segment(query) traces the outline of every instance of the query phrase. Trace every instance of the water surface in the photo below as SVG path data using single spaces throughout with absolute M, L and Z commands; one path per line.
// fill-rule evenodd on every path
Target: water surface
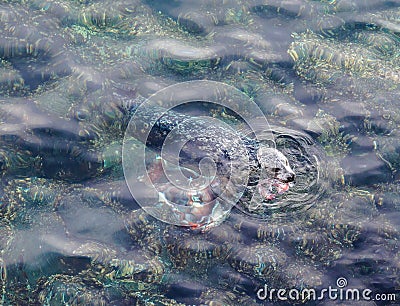
M 400 268 L 399 238 L 400 224 L 400 189 L 398 172 L 400 168 L 400 88 L 400 2 L 348 0 L 336 1 L 274 0 L 228 1 L 66 1 L 35 0 L 31 1 L 1 1 L 0 8 L 0 166 L 2 174 L 0 216 L 0 305 L 251 305 L 255 304 L 358 305 L 384 305 L 400 303 Z M 195 104 L 177 110 L 191 116 L 209 116 L 252 138 L 257 131 L 274 138 L 276 146 L 287 156 L 297 175 L 296 184 L 272 201 L 251 202 L 246 193 L 221 224 L 204 231 L 167 224 L 147 215 L 133 198 L 126 183 L 122 166 L 122 144 L 132 110 L 152 95 L 174 84 L 199 80 L 219 82 L 232 86 L 249 97 L 248 102 L 240 100 L 237 113 L 205 100 L 202 92 Z M 334 299 L 283 301 L 277 297 L 262 299 L 256 293 L 265 286 L 269 288 L 302 290 L 310 287 L 319 292 L 325 288 L 371 290 L 371 300 L 357 301 Z M 241 120 L 249 114 L 253 102 L 262 110 L 271 128 L 256 131 L 258 118 L 253 118 L 253 130 Z M 130 140 L 134 149 L 143 145 L 137 140 Z M 194 95 L 190 91 L 179 91 L 176 96 Z M 378 295 L 385 298 L 397 301 L 377 301 Z M 215 91 L 215 96 L 224 97 L 227 93 Z M 133 153 L 131 163 L 141 162 Z M 149 173 L 158 174 L 152 163 Z

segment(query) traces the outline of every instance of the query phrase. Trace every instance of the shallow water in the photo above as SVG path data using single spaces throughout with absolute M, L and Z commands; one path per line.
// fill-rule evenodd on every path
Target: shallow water
M 396 305 L 400 299 L 400 186 L 399 182 L 400 158 L 400 2 L 380 0 L 307 1 L 303 0 L 145 1 L 66 1 L 34 0 L 30 1 L 1 1 L 0 7 L 0 168 L 2 172 L 0 214 L 0 305 L 292 305 Z M 272 200 L 263 199 L 258 192 L 257 180 L 265 178 L 265 172 L 258 173 L 255 182 L 246 167 L 252 157 L 245 154 L 256 138 L 263 144 L 276 147 L 285 155 L 296 174 L 296 183 Z M 151 125 L 160 107 L 177 107 L 163 119 L 161 128 Z M 287 296 L 290 289 L 294 295 L 304 289 L 314 289 L 318 295 L 315 299 Z M 183 148 L 183 166 L 177 169 L 171 159 L 177 147 Z M 212 153 L 226 151 L 227 158 L 211 154 L 215 164 L 199 163 L 210 148 Z M 176 127 L 168 136 L 169 145 L 160 144 L 165 127 Z M 177 209 L 159 196 L 170 196 L 184 205 Z M 361 301 L 349 297 L 347 289 L 358 290 Z M 189 177 L 190 183 L 183 193 L 177 186 Z M 202 173 L 209 183 L 205 188 L 197 177 Z M 318 298 L 329 286 L 336 291 Z M 149 178 L 137 171 L 145 167 Z M 213 166 L 220 166 L 216 180 Z M 160 173 L 160 165 L 165 165 L 166 173 Z M 153 184 L 161 188 L 154 195 Z M 283 288 L 284 299 L 276 293 Z M 364 300 L 360 294 L 371 290 Z M 151 134 L 150 141 L 145 138 L 146 131 Z M 211 200 L 222 194 L 216 203 Z

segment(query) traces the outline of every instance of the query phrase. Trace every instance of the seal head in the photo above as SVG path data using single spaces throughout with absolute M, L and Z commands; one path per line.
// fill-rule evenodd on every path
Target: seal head
M 274 148 L 264 147 L 266 146 L 261 146 L 257 152 L 257 158 L 260 165 L 263 170 L 267 171 L 267 175 L 283 183 L 289 183 L 294 181 L 296 176 L 294 172 L 291 168 L 289 164 L 288 159 L 278 150 Z

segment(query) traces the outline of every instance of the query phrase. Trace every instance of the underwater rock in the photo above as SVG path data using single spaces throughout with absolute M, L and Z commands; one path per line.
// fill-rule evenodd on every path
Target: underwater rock
M 59 178 L 69 180 L 80 179 L 92 176 L 96 174 L 101 164 L 96 155 L 82 149 L 87 146 L 83 142 L 88 135 L 83 135 L 79 122 L 65 119 L 55 116 L 51 116 L 37 108 L 35 104 L 28 100 L 16 103 L 12 105 L 2 105 L 1 110 L 1 115 L 6 121 L 1 126 L 1 134 L 2 142 L 13 149 L 6 151 L 6 159 L 11 161 L 16 158 L 11 154 L 17 149 L 27 152 L 20 157 L 28 162 L 31 161 L 32 166 L 36 164 L 36 175 L 40 175 L 51 178 Z M 11 165 L 8 169 L 11 173 L 16 170 Z
M 101 197 L 98 193 L 96 189 L 90 188 L 78 188 L 63 197 L 59 202 L 57 206 L 57 213 L 62 219 L 69 233 L 75 237 L 82 239 L 95 239 L 100 242 L 124 245 L 128 244 L 130 240 L 128 235 L 124 230 L 124 224 L 122 219 L 109 207 L 105 205 Z M 107 228 L 104 227 L 104 223 L 107 223 Z
M 194 34 L 200 34 L 204 35 L 212 31 L 214 27 L 218 24 L 218 20 L 214 14 L 209 12 L 201 12 L 189 9 L 187 12 L 181 12 L 177 19 L 178 24 L 182 26 L 190 32 Z
M 98 287 L 97 282 L 82 282 L 80 277 L 69 275 L 54 275 L 42 284 L 38 294 L 38 302 L 43 304 L 47 303 L 56 304 L 63 304 L 67 303 L 70 305 L 76 305 L 89 304 L 99 306 L 107 305 L 110 298 L 105 290 Z M 115 296 L 113 298 L 115 301 Z
M 334 117 L 341 125 L 341 130 L 345 131 L 346 133 L 357 132 L 362 129 L 364 124 L 364 120 L 370 115 L 367 107 L 364 103 L 360 103 L 351 101 L 337 101 L 322 105 L 323 109 L 328 113 Z
M 347 156 L 341 161 L 341 165 L 344 170 L 345 174 L 345 181 L 354 186 L 370 185 L 381 182 L 388 182 L 392 180 L 392 173 L 390 169 L 386 163 L 375 154 L 372 152 L 367 154 L 359 156 L 351 155 Z
M 209 69 L 216 67 L 220 60 L 220 54 L 218 46 L 213 47 L 189 45 L 177 40 L 167 39 L 156 39 L 148 42 L 143 49 L 138 51 L 139 52 L 147 55 L 150 59 L 158 61 L 170 69 L 180 73 L 191 73 L 196 70 Z
M 271 114 L 288 119 L 289 118 L 297 118 L 303 116 L 303 105 L 298 105 L 300 104 L 289 97 L 283 94 L 276 92 L 261 91 L 257 93 L 255 100 L 265 114 Z
M 200 235 L 194 235 L 191 233 L 178 233 L 182 230 L 175 231 L 172 227 L 171 230 L 165 233 L 164 239 L 166 240 L 167 248 L 171 262 L 177 267 L 180 268 L 184 267 L 186 271 L 193 270 L 193 272 L 202 272 L 199 270 L 205 270 L 212 265 L 213 262 L 222 260 L 227 254 L 227 245 L 220 245 L 217 243 Z
M 370 152 L 374 150 L 375 146 L 372 138 L 368 136 L 363 135 L 359 135 L 351 139 L 351 141 L 349 145 L 349 149 L 350 149 L 353 155 L 360 155 L 366 152 Z
M 231 266 L 238 271 L 255 277 L 272 281 L 279 279 L 279 274 L 288 259 L 286 254 L 285 254 L 280 250 L 272 245 L 265 243 L 261 244 L 256 244 L 248 246 L 240 245 L 234 246 L 232 252 L 227 260 Z
M 202 292 L 206 291 L 207 288 L 204 281 L 196 278 L 191 279 L 188 275 L 177 274 L 175 275 L 171 275 L 171 279 L 168 284 L 166 290 L 166 296 L 172 296 L 178 301 L 186 305 L 198 302 L 198 299 Z
M 236 292 L 232 290 L 226 289 L 221 290 L 210 288 L 202 293 L 199 299 L 202 304 L 209 305 L 231 305 L 235 303 L 239 303 L 242 305 L 247 305 L 251 306 L 260 305 L 253 299 L 245 294 Z

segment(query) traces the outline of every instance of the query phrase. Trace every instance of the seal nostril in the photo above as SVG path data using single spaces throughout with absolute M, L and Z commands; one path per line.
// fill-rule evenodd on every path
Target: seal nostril
M 288 184 L 289 182 L 293 182 L 295 179 L 295 174 L 294 173 L 290 173 L 289 175 L 288 173 L 287 180 Z

